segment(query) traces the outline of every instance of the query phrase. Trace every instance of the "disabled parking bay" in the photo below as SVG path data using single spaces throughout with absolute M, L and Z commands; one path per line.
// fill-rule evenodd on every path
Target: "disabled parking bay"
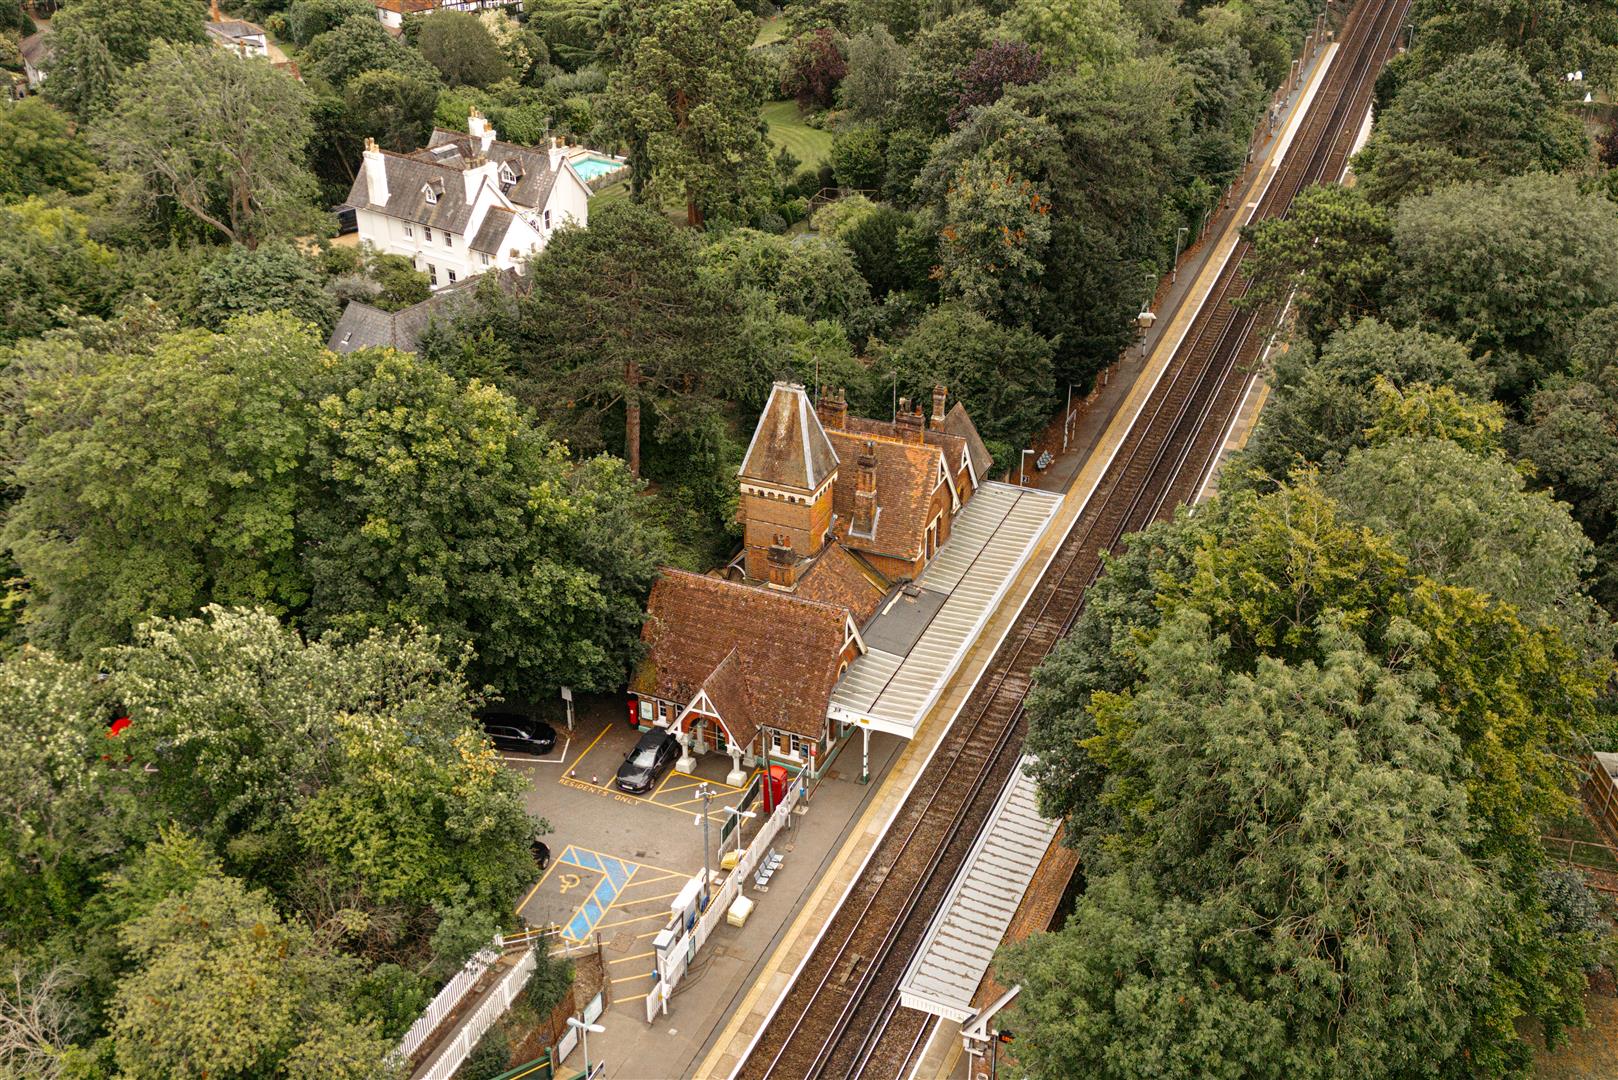
M 553 830 L 543 838 L 552 852 L 550 865 L 521 900 L 517 912 L 528 926 L 554 927 L 573 944 L 601 942 L 615 1005 L 639 1000 L 651 985 L 652 940 L 668 921 L 671 901 L 703 865 L 702 799 L 696 793 L 704 781 L 713 788 L 708 824 L 710 860 L 717 869 L 726 806 L 738 803 L 744 789 L 723 784 L 731 760 L 721 755 L 699 756 L 693 775 L 669 769 L 646 795 L 632 795 L 616 790 L 612 777 L 641 734 L 623 721 L 621 702 L 581 711 L 567 748 L 544 760 L 508 756 L 505 764 L 529 779 L 528 809 L 549 822 Z

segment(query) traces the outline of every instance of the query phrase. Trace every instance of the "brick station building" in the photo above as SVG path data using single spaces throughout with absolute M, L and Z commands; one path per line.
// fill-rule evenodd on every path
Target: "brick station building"
M 680 768 L 689 771 L 696 753 L 718 751 L 732 756 L 731 783 L 741 783 L 747 767 L 768 759 L 817 773 L 840 736 L 827 717 L 832 691 L 850 663 L 867 650 L 860 631 L 895 592 L 919 575 L 950 535 L 952 523 L 983 482 L 991 459 L 963 406 L 947 410 L 946 388 L 934 388 L 931 418 L 903 399 L 892 422 L 850 417 L 842 391 L 826 392 L 813 404 L 801 384 L 775 383 L 739 471 L 743 551 L 723 570 L 704 575 L 666 568 L 651 592 L 642 637 L 648 651 L 630 682 L 631 706 L 640 727 L 668 727 L 684 747 Z

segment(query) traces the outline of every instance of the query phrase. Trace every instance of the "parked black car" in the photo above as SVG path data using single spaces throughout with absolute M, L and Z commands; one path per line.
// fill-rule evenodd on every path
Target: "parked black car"
M 497 749 L 509 752 L 540 755 L 547 754 L 554 748 L 557 733 L 549 724 L 523 715 L 510 713 L 487 713 L 480 718 L 483 730 Z
M 631 793 L 642 793 L 651 789 L 662 774 L 674 763 L 679 753 L 679 744 L 675 737 L 665 730 L 655 729 L 645 733 L 617 771 L 616 783 L 621 790 Z

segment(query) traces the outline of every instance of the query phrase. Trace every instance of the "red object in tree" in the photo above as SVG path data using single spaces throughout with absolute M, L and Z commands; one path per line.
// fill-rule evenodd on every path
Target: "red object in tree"
M 114 719 L 109 725 L 106 735 L 110 738 L 119 736 L 130 726 L 131 722 L 127 716 Z

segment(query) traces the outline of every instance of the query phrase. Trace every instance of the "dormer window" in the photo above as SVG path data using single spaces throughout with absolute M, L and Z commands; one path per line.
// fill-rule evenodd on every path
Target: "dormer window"
M 508 189 L 516 184 L 516 176 L 509 163 L 502 163 L 499 168 L 498 177 L 502 188 Z
M 423 185 L 422 192 L 425 201 L 429 204 L 436 204 L 438 200 L 438 195 L 433 186 L 431 183 Z

